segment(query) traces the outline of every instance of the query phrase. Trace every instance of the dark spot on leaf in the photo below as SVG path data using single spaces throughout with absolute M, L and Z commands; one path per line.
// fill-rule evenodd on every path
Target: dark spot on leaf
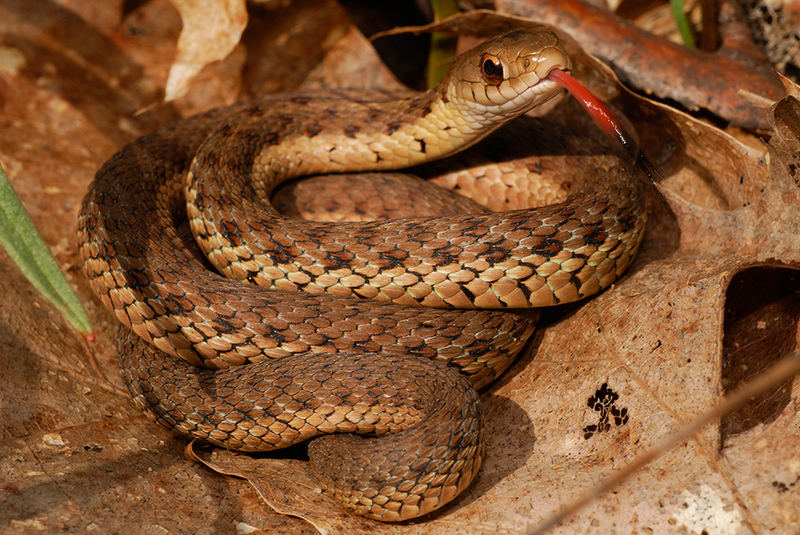
M 599 419 L 598 424 L 585 426 L 582 431 L 585 439 L 591 438 L 595 433 L 606 432 L 611 429 L 610 419 L 613 418 L 614 425 L 618 427 L 627 424 L 629 420 L 628 411 L 626 407 L 618 408 L 615 403 L 619 398 L 619 394 L 609 387 L 607 383 L 603 383 L 595 393 L 587 399 L 587 406 L 594 411 L 599 413 Z

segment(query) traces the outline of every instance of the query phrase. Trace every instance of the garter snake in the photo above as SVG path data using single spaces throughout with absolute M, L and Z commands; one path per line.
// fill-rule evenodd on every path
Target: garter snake
M 630 173 L 607 175 L 596 189 L 543 208 L 493 213 L 406 218 L 331 225 L 281 216 L 268 202 L 274 187 L 292 178 L 321 173 L 399 169 L 450 155 L 475 143 L 506 122 L 562 93 L 561 87 L 546 77 L 552 69 L 569 69 L 570 62 L 551 30 L 533 25 L 492 38 L 456 59 L 442 83 L 427 92 L 404 95 L 342 91 L 282 94 L 214 110 L 161 129 L 126 146 L 99 170 L 85 198 L 79 220 L 80 248 L 86 273 L 95 293 L 126 328 L 119 345 L 124 378 L 137 403 L 161 423 L 182 434 L 240 451 L 272 450 L 317 437 L 309 446 L 311 468 L 325 488 L 352 512 L 394 522 L 423 515 L 450 501 L 470 483 L 480 466 L 482 448 L 477 388 L 485 385 L 505 369 L 533 331 L 537 317 L 523 309 L 576 301 L 608 286 L 628 267 L 641 241 L 645 219 L 640 188 Z M 183 233 L 187 221 L 206 260 Z

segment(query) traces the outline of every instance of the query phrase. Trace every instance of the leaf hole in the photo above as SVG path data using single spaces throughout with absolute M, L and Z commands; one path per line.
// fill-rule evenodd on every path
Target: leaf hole
M 778 267 L 755 267 L 744 270 L 733 277 L 727 291 L 724 321 L 722 374 L 722 387 L 726 395 L 744 383 L 763 372 L 774 363 L 800 346 L 800 271 Z M 742 407 L 723 418 L 720 427 L 720 443 L 723 447 L 728 437 L 745 431 L 759 424 L 766 424 L 776 419 L 790 401 L 792 382 L 791 378 L 761 395 L 746 402 Z

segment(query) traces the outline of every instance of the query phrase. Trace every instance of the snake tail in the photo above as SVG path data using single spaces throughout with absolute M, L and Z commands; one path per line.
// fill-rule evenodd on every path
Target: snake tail
M 282 448 L 309 439 L 310 468 L 330 494 L 352 512 L 388 522 L 424 515 L 451 501 L 471 482 L 480 467 L 482 442 L 478 394 L 467 379 L 454 368 L 430 359 L 363 353 L 297 355 L 252 364 L 241 370 L 197 370 L 193 365 L 177 360 L 149 345 L 127 330 L 118 338 L 124 378 L 137 404 L 160 424 L 191 437 L 238 451 L 262 451 Z

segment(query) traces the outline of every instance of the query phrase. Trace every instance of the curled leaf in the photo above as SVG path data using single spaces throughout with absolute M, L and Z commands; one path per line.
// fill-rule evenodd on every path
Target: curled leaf
M 245 0 L 171 0 L 180 13 L 183 25 L 178 44 L 178 54 L 170 70 L 165 93 L 165 100 L 169 101 L 182 97 L 186 92 L 190 81 L 205 65 L 225 58 L 237 44 L 248 21 Z

